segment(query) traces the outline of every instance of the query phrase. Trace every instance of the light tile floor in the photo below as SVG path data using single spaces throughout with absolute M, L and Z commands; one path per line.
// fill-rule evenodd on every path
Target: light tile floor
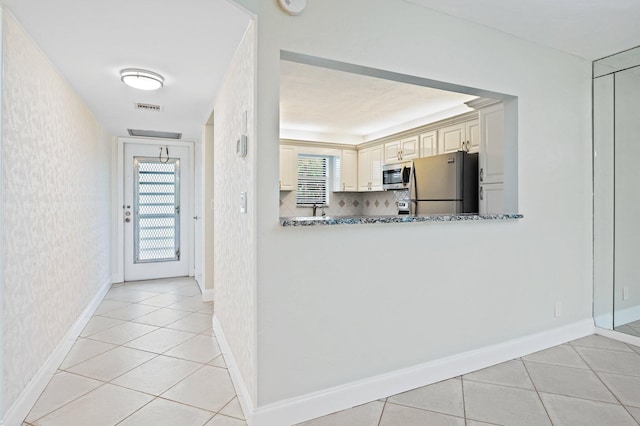
M 115 425 L 138 426 L 247 426 L 212 328 L 213 303 L 202 303 L 200 292 L 194 280 L 189 278 L 178 278 L 113 285 L 41 396 L 29 413 L 23 425 L 44 426 L 111 426 Z
M 172 279 L 114 285 L 105 298 L 22 425 L 107 426 L 241 426 L 246 424 L 225 364 L 211 327 L 212 303 L 203 303 L 195 282 L 191 279 Z M 640 424 L 640 347 L 594 335 L 484 369 L 303 423 L 307 426 L 526 425 L 624 426 Z

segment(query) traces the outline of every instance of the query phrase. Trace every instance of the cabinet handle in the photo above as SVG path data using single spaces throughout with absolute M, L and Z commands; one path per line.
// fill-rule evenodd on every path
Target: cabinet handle
M 480 176 L 479 174 L 480 182 L 483 182 L 483 177 L 484 173 L 483 172 L 483 168 L 481 168 L 480 171 Z
M 397 160 L 401 160 L 401 153 L 400 150 L 397 154 Z
M 483 188 L 481 185 L 480 190 L 480 200 L 483 200 L 484 199 Z

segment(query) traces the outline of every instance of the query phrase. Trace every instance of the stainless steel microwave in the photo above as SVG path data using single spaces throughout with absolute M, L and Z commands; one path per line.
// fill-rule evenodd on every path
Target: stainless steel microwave
M 409 188 L 410 177 L 411 175 L 412 162 L 403 162 L 405 163 L 387 164 L 383 165 L 382 178 L 384 190 L 403 189 Z

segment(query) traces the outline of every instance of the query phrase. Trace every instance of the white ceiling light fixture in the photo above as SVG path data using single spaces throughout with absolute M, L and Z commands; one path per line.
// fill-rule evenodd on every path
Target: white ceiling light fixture
M 164 77 L 157 73 L 141 69 L 127 68 L 129 69 L 123 69 L 120 73 L 122 82 L 131 87 L 142 90 L 156 90 L 162 88 L 164 84 Z

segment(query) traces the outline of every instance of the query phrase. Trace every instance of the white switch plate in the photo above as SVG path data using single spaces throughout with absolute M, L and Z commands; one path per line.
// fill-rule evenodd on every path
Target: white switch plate
M 241 192 L 240 195 L 240 213 L 245 214 L 247 213 L 247 199 L 246 192 Z
M 560 317 L 562 314 L 562 303 L 558 301 L 559 302 L 555 302 L 554 316 L 556 317 Z
M 629 298 L 629 287 L 625 287 L 627 286 L 623 287 L 623 300 L 628 300 Z

